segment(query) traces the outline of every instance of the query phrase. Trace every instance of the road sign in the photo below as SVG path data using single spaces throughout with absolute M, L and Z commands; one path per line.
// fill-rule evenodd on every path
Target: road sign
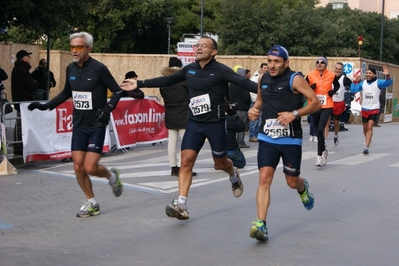
M 353 75 L 354 63 L 352 62 L 344 62 L 343 65 L 343 70 L 342 70 L 345 75 L 350 79 L 353 79 Z
M 182 61 L 183 66 L 187 65 L 195 61 L 195 43 L 189 42 L 178 42 L 177 47 L 177 54 L 178 58 Z

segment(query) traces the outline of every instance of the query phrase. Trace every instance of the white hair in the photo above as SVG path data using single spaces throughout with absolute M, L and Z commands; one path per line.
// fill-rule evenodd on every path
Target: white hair
M 70 41 L 75 38 L 84 38 L 85 40 L 85 44 L 90 47 L 93 47 L 93 36 L 90 34 L 86 32 L 78 32 L 70 35 L 69 40 L 70 38 Z

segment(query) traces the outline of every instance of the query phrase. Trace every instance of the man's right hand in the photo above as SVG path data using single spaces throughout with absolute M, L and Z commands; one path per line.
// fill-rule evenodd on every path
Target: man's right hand
M 38 109 L 42 111 L 47 110 L 49 108 L 48 103 L 44 104 L 42 104 L 39 102 L 31 102 L 33 103 L 29 104 L 28 109 L 31 111 L 35 110 L 33 109 Z
M 137 88 L 137 80 L 133 79 L 125 79 L 123 83 L 120 86 L 121 89 L 125 91 L 131 91 Z

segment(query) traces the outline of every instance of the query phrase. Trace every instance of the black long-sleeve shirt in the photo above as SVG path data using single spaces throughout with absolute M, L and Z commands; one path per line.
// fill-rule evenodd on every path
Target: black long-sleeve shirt
M 182 81 L 187 81 L 189 92 L 189 97 L 190 101 L 189 106 L 190 110 L 189 115 L 190 119 L 201 122 L 215 122 L 225 119 L 224 106 L 225 102 L 225 98 L 228 98 L 228 86 L 229 82 L 236 84 L 251 92 L 257 93 L 257 84 L 237 74 L 231 69 L 225 65 L 220 63 L 213 59 L 202 68 L 198 62 L 191 63 L 173 75 L 138 81 L 138 87 L 166 87 Z
M 96 115 L 98 110 L 104 108 L 107 103 L 107 87 L 114 93 L 108 103 L 113 110 L 121 97 L 123 92 L 111 74 L 108 68 L 102 63 L 90 57 L 80 68 L 75 62 L 68 65 L 66 71 L 66 80 L 64 88 L 58 95 L 49 102 L 50 106 L 50 109 L 53 109 L 68 99 L 72 97 L 74 103 L 73 120 L 73 126 L 87 129 L 105 126 L 98 123 Z

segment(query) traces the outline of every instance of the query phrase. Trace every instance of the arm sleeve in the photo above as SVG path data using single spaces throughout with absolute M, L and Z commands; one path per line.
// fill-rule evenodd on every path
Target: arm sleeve
M 146 88 L 159 87 L 165 87 L 170 86 L 177 83 L 185 81 L 185 68 L 184 68 L 179 71 L 171 75 L 149 79 L 143 80 L 138 80 L 137 83 L 137 87 L 139 88 L 148 87 Z
M 114 110 L 121 97 L 123 96 L 123 92 L 119 85 L 117 83 L 107 67 L 104 64 L 101 68 L 99 75 L 100 73 L 100 78 L 102 83 L 108 88 L 109 88 L 112 93 L 112 95 L 108 103 L 108 104 L 111 109 L 111 111 Z
M 392 85 L 393 83 L 393 79 L 389 78 L 391 79 L 387 79 L 385 80 L 379 79 L 377 80 L 377 84 L 380 89 L 383 89 L 388 87 Z
M 351 84 L 351 88 L 350 90 L 352 94 L 359 92 L 362 90 L 362 86 L 364 81 L 361 81 L 361 82 L 357 84 L 353 83 Z
M 236 73 L 231 69 L 224 65 L 220 65 L 220 70 L 225 80 L 229 82 L 233 83 L 245 89 L 250 92 L 257 93 L 258 85 L 249 79 L 246 78 L 241 76 Z
M 343 83 L 345 87 L 348 86 L 350 87 L 352 83 L 352 82 L 349 78 L 345 76 L 343 82 Z

